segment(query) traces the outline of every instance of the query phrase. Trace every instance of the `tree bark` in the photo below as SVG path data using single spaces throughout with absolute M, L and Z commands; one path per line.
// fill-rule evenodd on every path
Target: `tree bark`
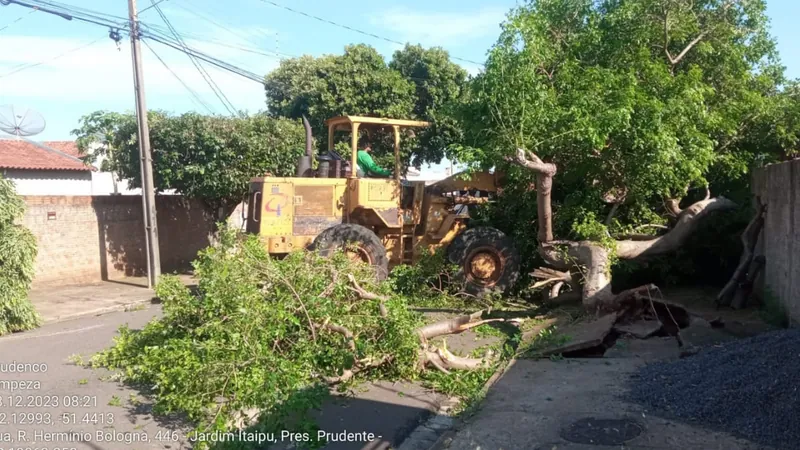
M 765 205 L 760 205 L 757 212 L 744 231 L 741 236 L 743 251 L 739 264 L 731 278 L 718 295 L 716 299 L 717 304 L 723 306 L 730 305 L 736 293 L 737 289 L 746 276 L 754 255 L 755 249 L 764 221 Z
M 681 247 L 685 241 L 696 229 L 701 220 L 716 211 L 732 209 L 736 207 L 735 203 L 721 196 L 697 202 L 681 212 L 675 225 L 669 232 L 654 239 L 645 241 L 633 240 L 625 240 L 617 241 L 617 254 L 620 259 L 633 259 L 662 254 L 674 251 Z
M 731 302 L 731 306 L 735 309 L 740 309 L 746 307 L 749 300 L 753 292 L 755 282 L 765 265 L 765 257 L 762 255 L 752 259 L 752 263 L 749 268 L 746 277 L 744 281 L 738 284 L 738 288 Z
M 537 191 L 537 213 L 539 225 L 538 236 L 539 243 L 545 243 L 553 241 L 551 195 L 553 178 L 557 171 L 556 165 L 543 162 L 539 157 L 534 154 L 523 149 L 519 148 L 514 159 L 509 159 L 517 164 L 534 171 L 537 175 L 536 187 Z

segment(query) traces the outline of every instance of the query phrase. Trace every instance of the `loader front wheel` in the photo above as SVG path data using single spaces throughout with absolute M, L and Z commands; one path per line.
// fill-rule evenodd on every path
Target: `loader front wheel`
M 372 266 L 376 270 L 376 280 L 384 280 L 388 275 L 388 259 L 385 248 L 375 233 L 363 226 L 355 224 L 339 224 L 325 230 L 316 237 L 312 246 L 313 250 L 318 250 L 321 256 L 325 257 L 332 256 L 335 251 L 341 250 L 353 260 L 360 261 Z
M 448 260 L 459 267 L 455 277 L 464 285 L 464 289 L 467 293 L 480 297 L 492 292 L 503 293 L 511 289 L 519 277 L 520 263 L 520 257 L 510 238 L 497 229 L 488 227 L 479 227 L 466 230 L 455 238 L 448 248 Z

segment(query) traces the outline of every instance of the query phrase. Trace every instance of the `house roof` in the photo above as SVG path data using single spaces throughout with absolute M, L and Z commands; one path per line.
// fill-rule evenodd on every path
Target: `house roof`
M 96 170 L 91 166 L 86 164 L 79 158 L 77 146 L 74 142 L 66 141 L 35 142 L 25 139 L 0 139 L 0 168 L 36 170 L 63 170 L 86 171 Z

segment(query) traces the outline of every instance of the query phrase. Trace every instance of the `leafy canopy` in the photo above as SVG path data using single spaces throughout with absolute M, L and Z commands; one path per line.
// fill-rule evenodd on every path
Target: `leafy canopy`
M 35 328 L 40 324 L 40 317 L 27 297 L 34 274 L 34 264 L 37 252 L 36 242 L 35 238 L 28 229 L 15 223 L 24 213 L 25 205 L 22 199 L 16 194 L 14 183 L 0 176 L 0 335 Z
M 420 46 L 408 45 L 394 54 L 389 65 L 374 48 L 363 44 L 346 46 L 343 55 L 327 55 L 317 58 L 306 56 L 282 61 L 280 67 L 267 75 L 265 85 L 268 109 L 273 116 L 297 119 L 304 114 L 308 117 L 321 147 L 326 145 L 327 130 L 323 122 L 330 117 L 344 115 L 358 115 L 429 120 L 436 117 L 440 108 L 460 95 L 467 78 L 466 71 L 450 60 L 447 52 L 440 48 L 425 49 Z M 403 161 L 408 162 L 414 157 L 414 163 L 437 162 L 441 159 L 443 146 L 431 142 L 431 134 L 417 131 L 417 138 L 406 137 L 402 151 Z M 379 162 L 389 162 L 393 141 L 384 133 L 370 136 Z
M 304 152 L 305 133 L 301 123 L 295 120 L 277 119 L 261 115 L 234 117 L 205 116 L 193 113 L 173 116 L 163 112 L 152 111 L 148 115 L 153 158 L 154 182 L 158 191 L 173 189 L 186 196 L 202 199 L 212 207 L 232 207 L 239 203 L 246 195 L 250 178 L 270 173 L 276 176 L 294 175 L 297 160 Z M 106 168 L 119 173 L 121 178 L 127 179 L 132 188 L 140 187 L 141 176 L 135 115 L 98 111 L 82 118 L 81 127 L 74 131 L 79 148 L 91 158 L 104 155 Z M 92 151 L 93 144 L 101 144 L 98 150 Z
M 622 203 L 612 227 L 658 220 L 651 211 L 665 197 L 683 197 L 689 186 L 700 187 L 707 184 L 709 172 L 724 162 L 745 171 L 756 160 L 754 153 L 742 150 L 743 139 L 759 119 L 775 111 L 773 105 L 782 81 L 782 67 L 778 65 L 774 42 L 769 35 L 763 0 L 538 0 L 513 10 L 488 58 L 485 72 L 476 77 L 457 114 L 464 133 L 458 155 L 462 160 L 488 166 L 499 164 L 518 147 L 524 147 L 557 164 L 559 170 L 554 191 L 558 233 L 576 235 L 587 226 L 572 227 L 578 219 L 592 212 L 602 221 L 613 203 Z M 525 191 L 533 175 L 516 169 L 510 176 Z

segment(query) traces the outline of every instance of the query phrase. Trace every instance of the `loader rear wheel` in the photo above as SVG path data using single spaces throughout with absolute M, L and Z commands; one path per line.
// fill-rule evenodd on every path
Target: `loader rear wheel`
M 497 229 L 488 227 L 479 227 L 466 230 L 455 238 L 448 248 L 448 258 L 450 262 L 459 266 L 456 278 L 464 284 L 464 289 L 467 293 L 481 297 L 491 292 L 504 293 L 513 287 L 519 277 L 520 257 L 510 238 Z
M 325 230 L 317 236 L 311 248 L 319 251 L 320 255 L 325 257 L 332 256 L 335 251 L 342 250 L 351 259 L 363 262 L 374 267 L 376 272 L 376 277 L 379 281 L 385 279 L 388 274 L 388 259 L 385 247 L 375 233 L 363 226 L 355 224 L 339 224 Z

